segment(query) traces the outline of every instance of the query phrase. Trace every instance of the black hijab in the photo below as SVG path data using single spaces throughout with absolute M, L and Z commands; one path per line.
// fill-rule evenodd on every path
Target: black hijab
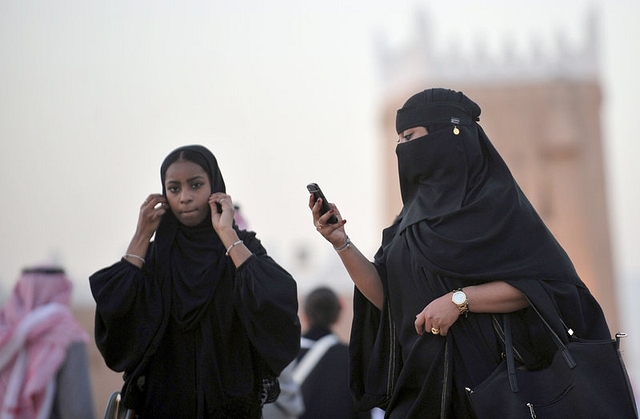
M 429 134 L 397 146 L 400 186 L 404 205 L 398 220 L 399 230 L 415 253 L 419 254 L 421 261 L 437 273 L 468 280 L 513 280 L 528 278 L 559 278 L 574 283 L 581 283 L 568 256 L 549 231 L 517 184 L 505 163 L 478 123 L 480 107 L 460 92 L 435 87 L 412 96 L 397 113 L 397 132 L 419 126 L 427 127 Z
M 169 280 L 172 284 L 171 312 L 174 319 L 184 330 L 195 326 L 206 310 L 207 304 L 211 299 L 226 269 L 231 269 L 224 254 L 224 246 L 212 226 L 210 217 L 206 217 L 204 221 L 198 225 L 190 227 L 180 223 L 171 211 L 167 211 L 163 217 L 157 231 L 155 242 L 156 258 L 156 275 L 166 275 L 166 271 L 171 273 Z M 166 157 L 161 166 L 162 193 L 166 198 L 165 175 L 170 165 L 181 159 L 196 163 L 207 172 L 212 190 L 211 192 L 225 192 L 225 185 L 215 157 L 207 148 L 199 145 L 191 145 L 177 148 Z

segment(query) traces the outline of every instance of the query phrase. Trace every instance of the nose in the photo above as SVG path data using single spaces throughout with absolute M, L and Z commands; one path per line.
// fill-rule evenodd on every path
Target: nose
M 187 203 L 191 201 L 192 199 L 192 195 L 191 191 L 187 188 L 183 188 L 180 193 L 180 194 L 179 198 L 181 203 Z

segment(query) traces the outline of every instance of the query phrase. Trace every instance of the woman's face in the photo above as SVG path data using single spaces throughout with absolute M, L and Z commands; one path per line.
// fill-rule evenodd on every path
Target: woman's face
M 210 215 L 209 208 L 208 199 L 211 194 L 211 186 L 207 172 L 199 165 L 193 162 L 185 160 L 178 160 L 170 165 L 166 171 L 165 176 L 165 187 L 167 199 L 171 210 L 177 219 L 183 224 L 187 226 L 196 226 L 205 220 Z
M 428 134 L 428 130 L 424 127 L 421 126 L 417 127 L 411 128 L 401 132 L 398 136 L 398 143 L 403 143 L 408 142 L 417 138 L 419 138 Z

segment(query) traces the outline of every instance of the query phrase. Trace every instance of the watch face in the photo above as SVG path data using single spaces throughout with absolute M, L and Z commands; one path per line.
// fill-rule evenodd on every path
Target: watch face
M 458 291 L 453 294 L 452 299 L 455 304 L 463 304 L 466 300 L 466 296 L 462 291 Z

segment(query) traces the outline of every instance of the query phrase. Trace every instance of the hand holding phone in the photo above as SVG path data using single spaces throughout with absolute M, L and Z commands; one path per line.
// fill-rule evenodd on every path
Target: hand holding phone
M 307 186 L 308 191 L 314 196 L 314 200 L 317 200 L 318 198 L 322 199 L 321 207 L 320 210 L 320 214 L 323 215 L 331 209 L 330 205 L 319 186 L 315 183 L 309 183 Z M 327 224 L 334 224 L 338 222 L 337 216 L 333 215 L 327 220 Z

